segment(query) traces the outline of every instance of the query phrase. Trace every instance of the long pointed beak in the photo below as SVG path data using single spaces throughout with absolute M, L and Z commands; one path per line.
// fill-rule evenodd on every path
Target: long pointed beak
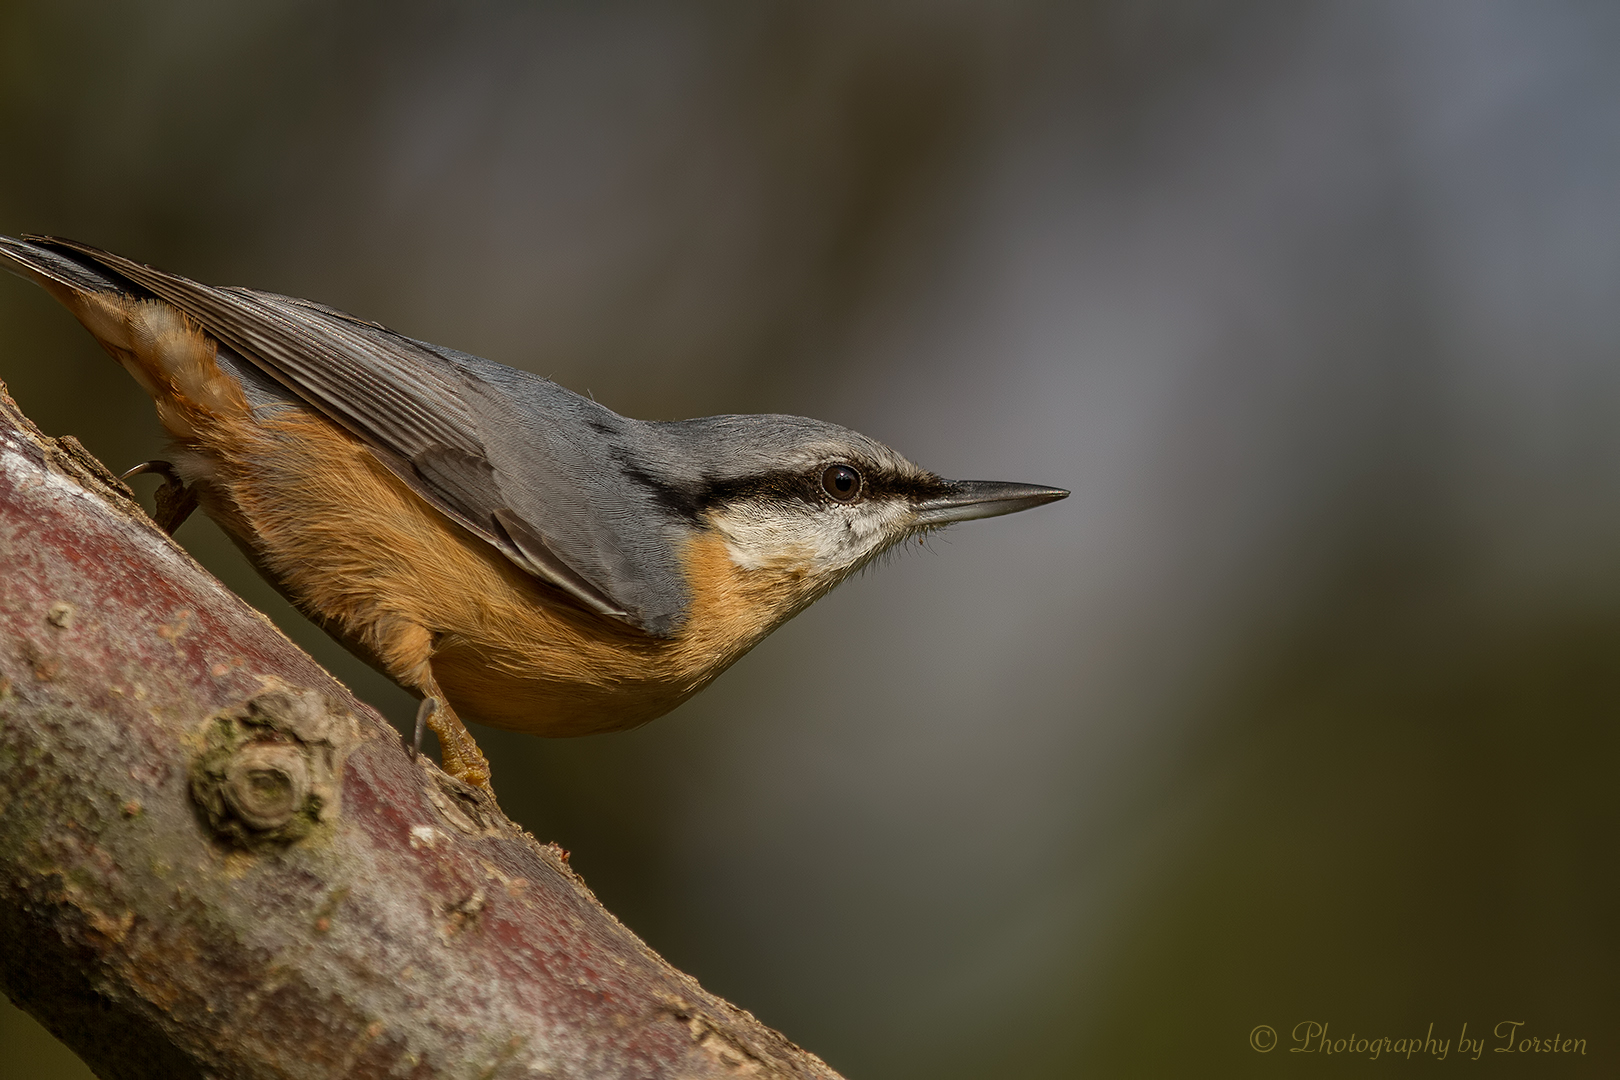
M 920 525 L 936 525 L 1014 513 L 1068 497 L 1069 490 L 1013 483 L 986 481 L 950 481 L 947 493 L 921 502 L 916 509 L 916 522 Z

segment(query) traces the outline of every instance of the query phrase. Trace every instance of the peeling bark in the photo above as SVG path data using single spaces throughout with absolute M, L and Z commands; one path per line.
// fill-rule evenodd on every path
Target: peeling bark
M 598 903 L 553 844 L 544 846 L 506 819 L 492 799 L 407 756 L 394 730 L 154 528 L 120 483 L 73 440 L 42 437 L 0 388 L 0 988 L 107 1078 L 300 1077 L 784 1077 L 837 1079 L 828 1066 L 663 962 Z

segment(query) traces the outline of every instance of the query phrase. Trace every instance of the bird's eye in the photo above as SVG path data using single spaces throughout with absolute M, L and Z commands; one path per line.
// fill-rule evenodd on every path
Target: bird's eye
M 841 502 L 850 502 L 859 494 L 861 483 L 861 476 L 853 467 L 843 464 L 835 464 L 826 468 L 821 477 L 823 490 L 834 499 Z

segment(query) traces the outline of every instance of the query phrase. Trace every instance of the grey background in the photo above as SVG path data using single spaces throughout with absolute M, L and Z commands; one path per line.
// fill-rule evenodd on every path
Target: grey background
M 863 430 L 944 475 L 1066 485 L 1072 499 L 1025 515 L 962 526 L 840 588 L 673 715 L 627 735 L 555 743 L 482 731 L 504 804 L 534 833 L 561 842 L 607 904 L 670 960 L 854 1077 L 1323 1076 L 1421 1068 L 1417 1060 L 1288 1054 L 1296 1022 L 1391 1039 L 1524 1020 L 1523 1033 L 1587 1038 L 1585 1058 L 1483 1054 L 1475 1073 L 1598 1076 L 1617 1069 L 1617 714 L 1620 702 L 1620 9 L 1599 3 L 952 2 L 778 3 L 37 3 L 0 4 L 0 231 L 62 233 L 199 278 L 311 296 L 427 339 L 544 373 L 627 414 L 656 419 L 748 410 L 809 414 Z M 149 404 L 69 317 L 30 284 L 0 279 L 0 377 L 46 431 L 75 433 L 116 469 L 161 451 Z M 291 613 L 201 520 L 179 534 L 206 563 L 398 722 L 412 703 Z M 19 1011 L 0 1004 L 0 1077 L 82 1077 L 84 1069 Z M 1260 1023 L 1282 1032 L 1276 1052 L 1249 1048 Z

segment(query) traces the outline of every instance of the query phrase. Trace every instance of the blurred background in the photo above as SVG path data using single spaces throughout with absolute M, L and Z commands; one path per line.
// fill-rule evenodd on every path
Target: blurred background
M 200 279 L 313 297 L 420 337 L 536 371 L 643 419 L 768 410 L 813 415 L 868 432 L 942 475 L 1066 485 L 1071 500 L 1024 515 L 961 526 L 841 587 L 675 714 L 630 734 L 553 742 L 480 730 L 505 808 L 540 838 L 558 840 L 605 903 L 668 959 L 855 1078 L 1353 1075 L 1417 1063 L 1289 1053 L 1294 1024 L 1317 1020 L 1338 1037 L 1478 1036 L 1504 1020 L 1587 1041 L 1586 1057 L 1481 1054 L 1479 1074 L 1613 1076 L 1620 1070 L 1620 851 L 1620 6 L 1598 3 L 936 0 L 631 3 L 8 0 L 0 9 L 0 231 L 63 233 Z M 41 289 L 0 276 L 0 378 L 47 432 L 76 434 L 115 470 L 162 451 L 148 401 Z M 400 724 L 412 703 L 289 611 L 200 516 L 179 533 L 205 563 Z M 0 1077 L 87 1076 L 74 1057 L 8 1004 L 0 1013 Z M 1250 1046 L 1260 1024 L 1280 1033 L 1273 1053 Z

